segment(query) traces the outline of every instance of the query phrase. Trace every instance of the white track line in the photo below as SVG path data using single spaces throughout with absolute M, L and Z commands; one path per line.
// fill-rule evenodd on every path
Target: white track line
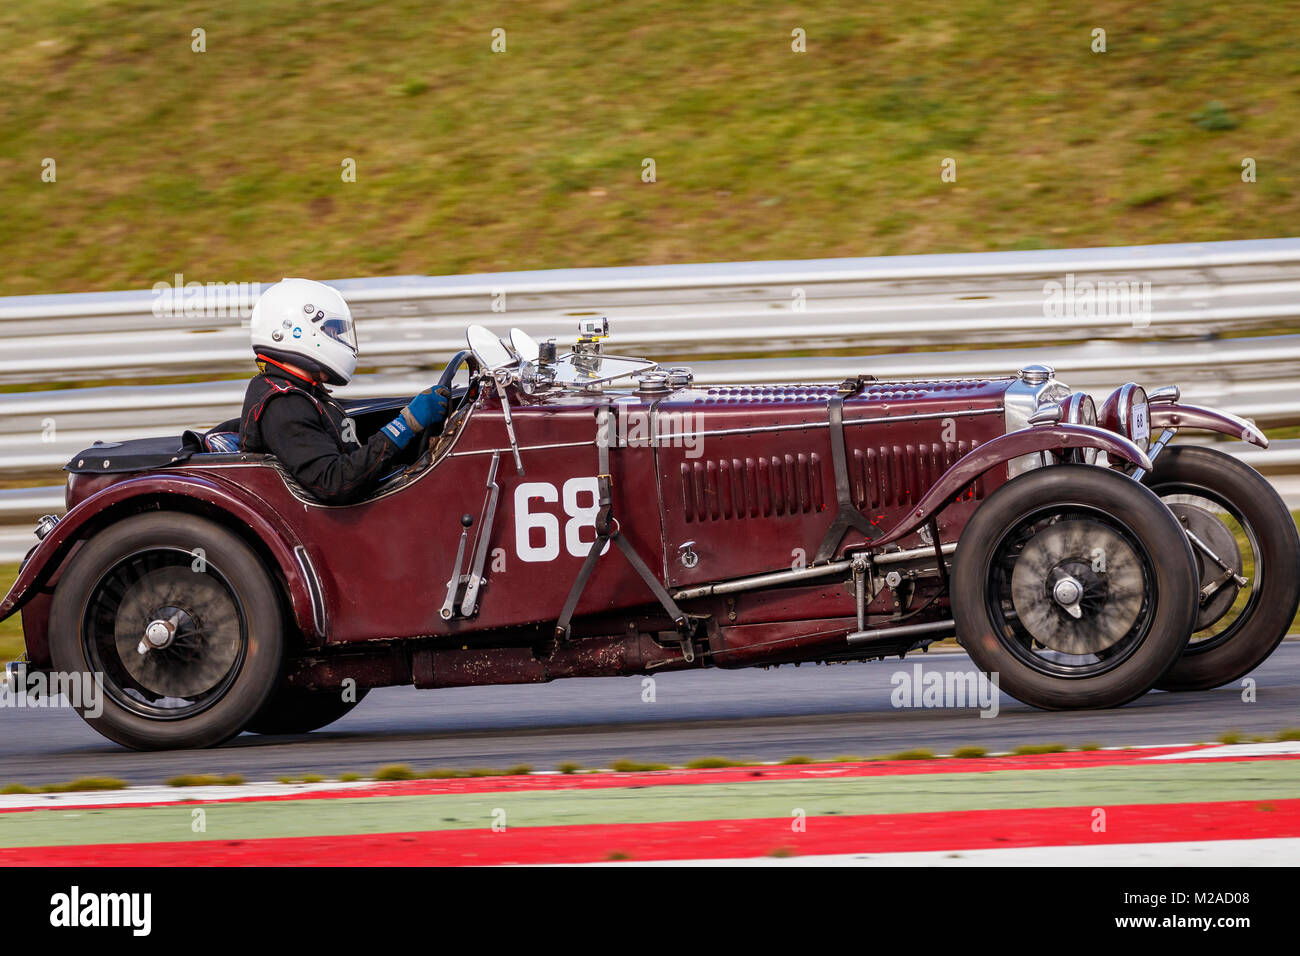
M 1300 861 L 1300 838 L 1270 838 L 1266 839 L 1017 848 L 862 854 L 847 854 L 725 859 L 675 860 L 644 862 L 628 861 L 582 865 L 644 866 L 913 866 L 942 867 L 995 866 L 1067 866 L 1076 867 L 1136 866 L 1296 866 Z
M 325 790 L 331 791 L 375 786 L 375 781 L 363 781 L 348 783 L 324 781 L 320 783 L 306 784 L 261 783 L 232 786 L 197 786 L 193 787 L 143 786 L 105 791 L 75 791 L 55 793 L 17 794 L 0 795 L 0 810 L 57 809 L 63 806 L 110 806 L 122 804 L 168 804 L 192 801 L 213 801 L 252 797 L 293 795 Z
M 1193 754 L 1197 758 L 1232 759 L 1236 758 L 1281 755 L 1300 755 L 1300 740 L 1280 742 L 1253 743 L 1226 745 L 1199 749 Z M 1165 760 L 1184 759 L 1190 755 L 1186 753 L 1175 753 L 1144 758 L 1151 760 Z

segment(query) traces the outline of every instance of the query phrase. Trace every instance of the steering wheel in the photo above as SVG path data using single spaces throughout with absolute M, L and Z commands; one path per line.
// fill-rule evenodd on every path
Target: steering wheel
M 453 380 L 462 367 L 469 365 L 471 376 L 478 371 L 478 362 L 470 349 L 463 349 L 454 354 L 448 363 L 434 388 L 447 390 L 449 399 Z M 415 461 L 422 459 L 428 450 L 433 432 L 433 428 L 427 428 L 421 431 L 417 443 Z M 447 415 L 452 414 L 449 403 Z
M 468 349 L 462 349 L 454 355 L 447 365 L 440 377 L 436 387 L 450 389 L 455 376 L 463 366 L 469 363 L 473 366 L 470 372 L 477 371 L 477 361 L 474 357 L 472 351 Z

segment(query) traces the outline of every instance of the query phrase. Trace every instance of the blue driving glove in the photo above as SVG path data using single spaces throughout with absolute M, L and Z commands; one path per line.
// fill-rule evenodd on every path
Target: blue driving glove
M 404 448 L 415 435 L 439 421 L 445 416 L 450 395 L 446 389 L 430 387 L 417 395 L 383 430 L 398 449 Z

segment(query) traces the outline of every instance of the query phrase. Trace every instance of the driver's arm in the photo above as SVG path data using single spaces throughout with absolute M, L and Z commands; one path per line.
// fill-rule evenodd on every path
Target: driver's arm
M 446 389 L 429 388 L 417 395 L 390 423 L 370 437 L 366 444 L 349 451 L 340 449 L 338 438 L 328 430 L 315 406 L 305 395 L 289 392 L 268 403 L 262 415 L 262 436 L 268 447 L 295 479 L 323 503 L 344 504 L 364 496 L 416 435 L 442 418 L 446 410 L 449 394 Z
M 288 393 L 268 403 L 262 415 L 262 438 L 269 449 L 292 476 L 317 499 L 326 504 L 344 504 L 364 496 L 393 461 L 405 443 L 400 447 L 385 429 L 375 432 L 364 445 L 349 451 L 341 450 L 336 436 L 328 430 L 315 406 L 305 395 Z

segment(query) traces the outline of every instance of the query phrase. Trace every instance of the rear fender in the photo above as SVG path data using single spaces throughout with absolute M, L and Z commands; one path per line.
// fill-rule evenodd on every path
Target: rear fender
M 1264 448 L 1268 447 L 1269 441 L 1257 426 L 1243 418 L 1220 410 L 1196 406 L 1164 403 L 1154 403 L 1148 406 L 1152 429 L 1187 428 L 1217 432 Z
M 0 621 L 22 608 L 61 567 L 77 543 L 97 533 L 113 521 L 132 512 L 170 507 L 224 518 L 247 540 L 250 530 L 260 550 L 271 557 L 284 580 L 293 614 L 302 633 L 314 644 L 323 640 L 327 629 L 324 618 L 325 603 L 305 549 L 278 516 L 262 507 L 259 501 L 238 486 L 211 478 L 182 474 L 148 474 L 114 483 L 86 498 L 67 513 L 28 556 L 12 588 L 0 604 Z
M 978 446 L 951 466 L 921 499 L 909 514 L 881 537 L 871 541 L 872 548 L 892 543 L 910 534 L 927 522 L 965 488 L 986 472 L 1011 460 L 1029 454 L 1078 448 L 1096 448 L 1114 458 L 1121 458 L 1148 469 L 1151 465 L 1150 459 L 1135 443 L 1116 433 L 1098 427 L 1074 424 L 1054 424 L 1025 428 L 992 439 Z

